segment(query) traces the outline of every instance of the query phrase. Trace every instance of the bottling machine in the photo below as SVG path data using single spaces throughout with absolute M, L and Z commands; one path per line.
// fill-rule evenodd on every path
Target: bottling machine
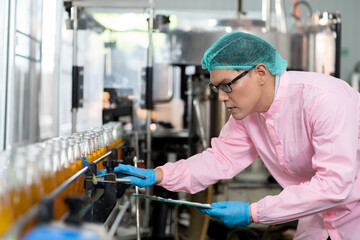
M 139 138 L 136 131 L 131 132 L 127 141 L 117 145 L 73 175 L 26 213 L 8 233 L 4 239 L 41 239 L 43 235 L 60 234 L 71 235 L 81 239 L 110 239 L 114 237 L 134 238 L 149 237 L 160 239 L 175 235 L 182 238 L 205 239 L 207 233 L 215 237 L 214 228 L 209 228 L 210 220 L 195 210 L 145 201 L 140 204 L 139 200 L 129 196 L 140 191 L 126 184 L 114 174 L 114 168 L 119 162 L 151 168 L 192 155 L 210 146 L 210 139 L 217 136 L 228 118 L 228 114 L 225 108 L 208 89 L 209 73 L 203 70 L 200 65 L 203 54 L 218 38 L 231 31 L 245 31 L 256 35 L 270 42 L 288 62 L 288 70 L 315 71 L 340 77 L 341 17 L 339 13 L 317 12 L 313 13 L 309 5 L 301 1 L 309 10 L 311 17 L 302 24 L 295 14 L 292 29 L 287 31 L 281 5 L 276 7 L 277 27 L 272 27 L 269 15 L 271 1 L 263 0 L 263 19 L 251 19 L 239 11 L 232 18 L 208 17 L 193 19 L 174 12 L 179 22 L 183 21 L 190 24 L 169 27 L 170 17 L 161 15 L 154 16 L 154 7 L 152 1 L 137 4 L 112 1 L 101 2 L 73 0 L 64 2 L 65 11 L 69 14 L 66 24 L 69 29 L 73 30 L 72 109 L 72 128 L 76 131 L 76 112 L 82 107 L 83 93 L 83 75 L 89 70 L 78 64 L 77 57 L 78 31 L 88 27 L 82 15 L 88 8 L 137 8 L 149 10 L 148 29 L 149 44 L 146 50 L 146 66 L 140 70 L 144 89 L 140 96 L 144 101 L 142 107 L 146 110 L 145 131 L 141 132 Z M 276 194 L 282 189 L 274 182 L 259 160 L 249 168 L 230 181 L 223 181 L 204 192 L 186 197 L 194 201 L 203 202 L 218 201 L 231 198 L 239 198 L 251 201 L 265 194 Z M 68 195 L 64 200 L 68 207 L 67 213 L 62 216 L 60 220 L 55 218 L 54 206 L 58 206 L 56 201 L 74 182 L 84 177 L 84 190 L 82 194 Z M 130 115 L 135 119 L 137 113 L 132 109 L 136 104 L 130 101 L 124 104 L 126 97 L 119 101 L 119 109 L 103 109 L 103 121 L 113 120 L 123 115 Z M 164 34 L 166 41 L 162 42 L 161 51 L 165 56 L 162 64 L 152 63 L 158 56 L 153 55 L 152 46 L 158 44 L 152 40 L 155 32 Z M 112 70 L 117 67 L 116 51 L 120 51 L 113 42 L 106 42 L 104 47 L 109 50 L 105 58 L 112 61 L 105 61 L 104 68 Z M 151 191 L 156 195 L 167 198 L 181 198 L 185 195 L 170 192 L 155 186 Z M 158 113 L 161 107 L 166 114 L 173 113 L 179 122 L 158 120 L 151 113 Z M 31 227 L 35 218 L 40 224 L 24 235 L 24 229 Z M 102 179 L 99 171 L 104 166 L 108 173 Z M 110 93 L 115 93 L 114 87 L 109 84 L 105 90 Z M 250 229 L 240 229 L 248 234 L 257 235 Z M 134 95 L 133 89 L 121 89 L 126 93 Z M 223 232 L 234 234 L 217 225 L 215 226 Z M 166 92 L 165 97 L 157 98 L 160 91 Z M 162 89 L 153 89 L 153 85 L 166 86 Z M 102 26 L 92 20 L 91 24 L 97 28 Z M 118 153 L 120 148 L 123 153 L 121 158 Z M 191 215 L 190 219 L 180 217 Z M 146 194 L 150 193 L 150 189 L 146 189 Z M 145 159 L 144 163 L 137 159 Z M 176 111 L 171 110 L 176 105 Z

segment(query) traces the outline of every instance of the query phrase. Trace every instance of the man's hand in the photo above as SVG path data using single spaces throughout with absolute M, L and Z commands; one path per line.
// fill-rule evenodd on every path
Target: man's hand
M 212 209 L 208 208 L 197 208 L 202 212 L 207 214 L 214 218 L 221 220 L 227 227 L 232 228 L 249 225 L 250 223 L 249 203 L 246 203 L 238 201 L 223 201 L 221 202 L 216 202 L 211 204 Z

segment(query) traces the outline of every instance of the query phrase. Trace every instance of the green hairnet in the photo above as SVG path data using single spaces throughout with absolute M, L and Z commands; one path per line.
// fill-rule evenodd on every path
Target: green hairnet
M 254 35 L 242 32 L 233 32 L 223 36 L 212 45 L 205 53 L 202 60 L 202 68 L 210 70 L 213 69 L 247 69 L 253 66 L 261 63 L 265 64 L 269 71 L 274 75 L 281 75 L 286 69 L 287 65 L 287 61 L 283 59 L 272 45 L 266 41 Z

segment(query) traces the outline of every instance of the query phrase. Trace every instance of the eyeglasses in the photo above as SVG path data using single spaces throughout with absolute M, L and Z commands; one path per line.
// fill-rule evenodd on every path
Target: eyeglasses
M 232 80 L 231 81 L 227 83 L 223 83 L 216 86 L 211 83 L 210 82 L 209 86 L 214 92 L 218 93 L 220 88 L 223 92 L 227 93 L 231 93 L 232 92 L 232 88 L 229 86 L 232 84 L 243 77 L 249 72 L 257 66 L 254 66 L 249 69 L 248 69 L 240 74 Z

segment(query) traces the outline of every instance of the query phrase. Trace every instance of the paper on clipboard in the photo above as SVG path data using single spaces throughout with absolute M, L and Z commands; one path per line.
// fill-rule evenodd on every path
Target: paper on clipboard
M 171 203 L 188 205 L 197 207 L 208 208 L 214 208 L 209 205 L 211 204 L 206 204 L 195 202 L 186 201 L 182 200 L 175 200 L 168 198 L 164 198 L 156 196 L 150 195 L 136 194 L 132 194 L 132 196 L 146 199 L 158 201 Z

